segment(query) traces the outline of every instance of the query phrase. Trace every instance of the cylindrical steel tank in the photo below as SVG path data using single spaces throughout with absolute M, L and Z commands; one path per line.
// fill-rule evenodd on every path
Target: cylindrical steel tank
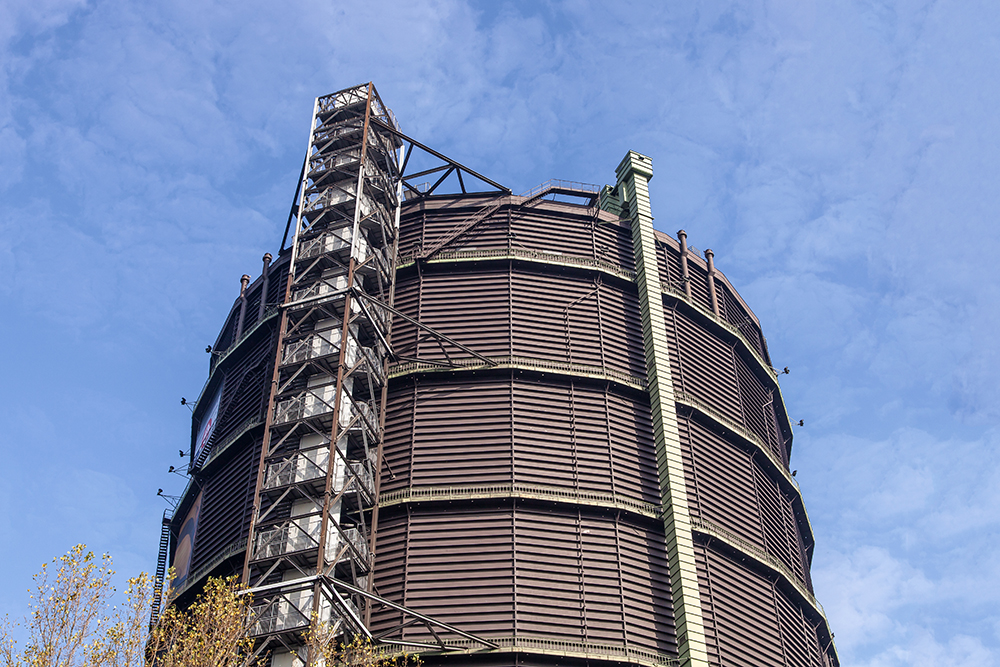
M 511 664 L 566 662 L 668 664 L 678 660 L 678 635 L 670 556 L 647 376 L 647 362 L 631 222 L 613 206 L 598 207 L 593 188 L 553 182 L 540 196 L 491 199 L 466 195 L 425 199 L 403 208 L 394 306 L 430 331 L 397 316 L 393 326 L 393 348 L 402 359 L 391 368 L 376 550 L 375 591 L 382 596 L 500 644 L 503 657 L 470 644 L 469 655 L 424 655 L 429 662 Z M 710 664 L 836 664 L 826 623 L 812 595 L 808 571 L 813 541 L 799 493 L 787 469 L 791 430 L 757 319 L 725 278 L 689 249 L 682 268 L 680 244 L 656 231 L 655 250 L 688 512 L 706 661 Z M 372 631 L 401 622 L 398 611 L 375 608 Z M 489 207 L 495 211 L 438 249 L 439 241 Z M 434 642 L 426 629 L 416 624 L 404 630 L 409 641 Z M 471 357 L 448 341 L 460 342 L 485 358 Z
M 351 578 L 355 600 L 370 592 L 377 599 L 361 606 L 339 600 L 336 613 L 357 610 L 347 626 L 400 642 L 423 647 L 440 644 L 431 627 L 452 626 L 491 643 L 447 636 L 448 651 L 423 650 L 427 665 L 810 665 L 832 667 L 838 664 L 831 633 L 809 580 L 813 538 L 800 492 L 790 472 L 791 426 L 758 320 L 715 264 L 713 252 L 697 253 L 680 230 L 675 238 L 653 229 L 647 182 L 653 173 L 650 159 L 629 151 L 612 188 L 552 181 L 523 196 L 492 192 L 437 194 L 410 187 L 401 208 L 395 275 L 392 270 L 393 218 L 365 241 L 381 243 L 379 290 L 391 291 L 391 338 L 362 341 L 379 349 L 378 386 L 351 385 L 386 422 L 374 418 L 364 446 L 382 454 L 376 488 L 347 513 L 362 526 L 372 526 L 363 568 Z M 286 248 L 273 263 L 264 257 L 265 276 L 246 283 L 213 347 L 209 379 L 194 410 L 189 460 L 193 476 L 172 518 L 166 518 L 158 573 L 176 567 L 175 602 L 187 603 L 210 576 L 245 572 L 247 542 L 264 477 L 260 463 L 268 415 L 276 415 L 275 362 L 282 335 L 283 324 L 291 253 Z M 338 572 L 304 568 L 288 559 L 257 578 L 273 593 L 269 577 L 338 590 Z M 298 629 L 270 647 L 275 665 L 297 665 L 309 657 Z M 389 311 L 377 297 L 347 308 L 351 319 Z M 277 449 L 263 458 L 279 468 L 298 455 Z M 342 298 L 366 298 L 360 284 L 336 287 Z M 344 373 L 357 372 L 356 354 L 337 362 Z M 362 172 L 390 193 L 391 178 Z M 354 226 L 367 230 L 368 215 L 355 213 Z M 375 410 L 381 395 L 388 371 L 385 410 Z M 312 269 L 312 256 L 302 255 L 303 275 Z M 336 502 L 319 490 L 316 504 Z M 398 132 L 383 122 L 376 135 Z M 379 143 L 391 155 L 396 140 Z

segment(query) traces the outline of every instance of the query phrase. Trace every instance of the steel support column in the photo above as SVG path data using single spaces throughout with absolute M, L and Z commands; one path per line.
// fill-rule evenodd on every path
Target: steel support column
M 647 181 L 653 176 L 651 159 L 630 150 L 616 170 L 623 211 L 631 219 L 638 291 L 640 303 L 649 392 L 664 520 L 680 665 L 694 667 L 708 666 L 708 658 L 687 496 L 666 334 L 666 330 Z

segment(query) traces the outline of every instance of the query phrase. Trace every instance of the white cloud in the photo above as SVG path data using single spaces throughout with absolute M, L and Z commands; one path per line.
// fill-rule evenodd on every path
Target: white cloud
M 825 592 L 824 605 L 833 624 L 834 633 L 839 635 L 838 648 L 847 655 L 853 655 L 858 648 L 893 635 L 897 630 L 897 623 L 892 619 L 900 607 L 918 601 L 933 590 L 933 586 L 918 569 L 891 556 L 886 549 L 866 546 L 855 549 L 851 554 L 828 554 L 823 567 L 817 569 L 813 574 L 817 587 Z
M 818 596 L 825 606 L 845 664 L 900 665 L 937 664 L 932 657 L 953 650 L 954 664 L 963 664 L 957 655 L 973 661 L 1000 658 L 1000 642 L 991 634 L 995 621 L 990 619 L 1000 599 L 994 583 L 1000 575 L 1000 558 L 995 553 L 995 537 L 1000 516 L 1000 461 L 996 455 L 997 433 L 993 430 L 975 441 L 954 437 L 944 441 L 917 429 L 899 429 L 884 441 L 831 437 L 800 443 L 796 461 L 813 520 L 827 535 L 819 541 L 813 570 Z M 814 478 L 814 471 L 831 469 L 832 475 Z
M 685 226 L 695 246 L 715 248 L 718 262 L 762 318 L 776 365 L 793 367 L 781 381 L 793 418 L 806 418 L 794 454 L 818 534 L 817 580 L 844 652 L 852 664 L 988 664 L 1000 639 L 986 611 L 1000 568 L 992 554 L 1000 504 L 996 434 L 985 429 L 998 414 L 1000 287 L 997 175 L 1000 171 L 998 5 L 986 2 L 775 2 L 633 3 L 628 11 L 587 0 L 480 8 L 458 0 L 337 4 L 313 1 L 145 5 L 111 2 L 9 2 L 0 7 L 0 246 L 0 294 L 8 317 L 0 327 L 7 348 L 30 352 L 12 360 L 8 404 L 46 419 L 45 443 L 75 427 L 78 451 L 95 458 L 105 454 L 105 424 L 117 414 L 141 414 L 165 432 L 162 402 L 200 387 L 205 359 L 191 356 L 209 342 L 237 291 L 239 274 L 259 271 L 259 256 L 277 245 L 302 157 L 313 96 L 372 79 L 409 133 L 519 191 L 551 177 L 607 183 L 625 149 L 638 149 L 654 158 L 653 204 L 658 226 L 672 233 Z M 35 394 L 65 409 L 81 396 L 113 397 L 123 386 L 143 388 L 108 411 L 92 398 L 84 412 L 33 407 Z M 88 527 L 141 559 L 121 526 L 141 519 L 112 513 L 108 523 Z M 129 498 L 121 488 L 113 496 L 91 493 L 94 508 Z M 32 433 L 8 410 L 6 435 Z M 143 472 L 132 486 L 155 490 L 162 478 Z M 64 391 L 52 399 L 45 377 L 58 377 Z M 20 481 L 4 491 L 6 503 L 26 492 Z M 15 515 L 3 530 L 22 529 Z

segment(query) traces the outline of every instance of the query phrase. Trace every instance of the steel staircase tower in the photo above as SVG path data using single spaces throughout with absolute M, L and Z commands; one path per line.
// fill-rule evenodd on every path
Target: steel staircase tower
M 399 139 L 395 120 L 370 83 L 316 98 L 308 149 L 293 215 L 292 255 L 255 494 L 253 519 L 243 578 L 253 590 L 257 654 L 271 653 L 273 665 L 297 665 L 310 660 L 304 637 L 314 617 L 336 634 L 365 633 L 368 597 L 351 590 L 371 592 L 372 524 L 377 521 L 378 465 L 381 456 L 391 313 L 381 304 L 392 304 L 400 197 Z

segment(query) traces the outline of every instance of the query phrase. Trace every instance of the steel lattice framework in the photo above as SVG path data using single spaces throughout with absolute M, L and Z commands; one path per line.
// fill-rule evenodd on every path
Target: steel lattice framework
M 368 629 L 371 601 L 399 610 L 405 618 L 399 629 L 415 624 L 425 626 L 437 640 L 430 648 L 444 648 L 443 633 L 489 647 L 493 644 L 373 594 L 371 576 L 378 512 L 379 477 L 389 361 L 398 360 L 391 347 L 392 308 L 401 199 L 427 198 L 452 176 L 464 194 L 466 178 L 487 184 L 489 194 L 508 195 L 510 191 L 401 133 L 390 110 L 383 103 L 371 82 L 316 99 L 308 147 L 283 244 L 293 223 L 291 260 L 285 292 L 243 576 L 254 594 L 256 653 L 286 654 L 310 661 L 304 637 L 314 620 L 326 626 L 329 637 L 363 635 L 385 644 L 422 645 L 394 640 L 395 628 L 374 639 Z M 432 166 L 406 174 L 406 167 L 415 152 L 432 159 Z M 466 348 L 426 326 L 424 330 L 447 346 Z M 438 179 L 426 188 L 412 184 L 411 179 L 430 176 Z
M 340 592 L 333 581 L 341 581 L 360 591 L 370 591 L 372 509 L 375 505 L 377 464 L 382 436 L 390 314 L 377 303 L 391 303 L 399 201 L 399 141 L 386 128 L 396 125 L 371 83 L 316 99 L 307 156 L 298 193 L 289 277 L 254 503 L 254 516 L 243 578 L 257 591 L 255 632 L 261 651 L 297 650 L 302 644 L 302 634 L 314 617 L 331 626 L 334 632 L 363 632 L 366 601 L 361 594 Z M 371 295 L 376 301 L 366 303 L 361 295 Z

